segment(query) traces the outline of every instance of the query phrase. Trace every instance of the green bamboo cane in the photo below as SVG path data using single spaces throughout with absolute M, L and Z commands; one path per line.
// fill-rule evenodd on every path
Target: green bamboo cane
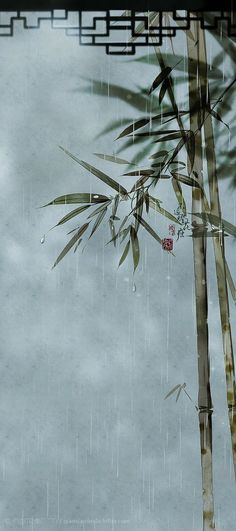
M 199 388 L 198 397 L 199 422 L 201 453 L 202 479 L 203 521 L 203 530 L 208 531 L 215 529 L 214 516 L 213 477 L 212 448 L 212 418 L 213 408 L 211 396 L 210 379 L 209 345 L 208 338 L 208 304 L 207 283 L 206 260 L 206 238 L 204 234 L 200 236 L 196 237 L 200 227 L 199 218 L 193 214 L 201 214 L 204 208 L 202 198 L 202 191 L 198 188 L 193 188 L 192 195 L 192 221 L 194 222 L 193 237 L 193 251 L 196 307 L 197 333 L 198 365 Z M 197 131 L 198 127 L 200 111 L 196 112 L 196 102 L 201 109 L 201 101 L 198 77 L 198 48 L 199 44 L 198 37 L 198 21 L 193 21 L 190 29 L 195 39 L 194 44 L 187 35 L 188 57 L 189 93 L 190 121 L 190 129 L 197 132 L 195 136 L 195 156 L 192 171 L 188 160 L 189 175 L 195 177 L 193 172 L 197 172 L 199 184 L 202 184 L 202 171 L 203 167 L 202 150 L 202 136 L 201 129 Z
M 232 336 L 231 329 L 227 282 L 227 269 L 225 257 L 224 234 L 220 235 L 216 235 L 213 239 L 217 280 L 223 345 L 226 381 L 229 424 L 230 426 L 232 451 L 235 476 L 236 476 L 236 396 L 235 373 Z M 212 121 L 212 117 L 208 114 L 204 122 L 204 127 L 208 178 L 210 198 L 211 213 L 215 215 L 221 220 L 221 209 L 218 182 L 216 166 L 215 146 Z M 199 31 L 199 52 L 201 61 L 201 65 L 206 63 L 206 45 L 204 31 Z M 209 95 L 208 86 L 207 73 L 200 67 L 201 92 L 205 101 Z M 207 104 L 210 105 L 210 100 Z

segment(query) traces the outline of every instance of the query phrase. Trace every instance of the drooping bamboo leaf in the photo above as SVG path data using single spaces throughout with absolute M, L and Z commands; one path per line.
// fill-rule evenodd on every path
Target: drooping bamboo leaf
M 139 223 L 146 229 L 149 234 L 153 236 L 153 238 L 157 241 L 162 245 L 162 240 L 154 230 L 142 217 L 135 213 L 134 212 L 134 217 L 138 219 Z
M 172 185 L 178 202 L 181 209 L 186 216 L 186 205 L 182 191 L 182 188 L 180 184 L 176 179 L 172 178 Z
M 229 128 L 228 124 L 225 123 L 221 117 L 219 113 L 220 112 L 217 112 L 211 108 L 207 108 L 207 112 L 213 116 L 217 121 L 219 121 L 227 127 L 228 130 Z
M 151 131 L 139 133 L 136 133 L 132 136 L 137 137 L 149 137 L 153 136 L 170 135 L 168 136 L 178 133 L 178 135 L 180 134 L 179 130 L 175 129 L 169 129 L 169 130 Z
M 181 132 L 175 132 L 177 133 L 167 134 L 166 136 L 159 138 L 154 141 L 154 143 L 170 141 L 178 139 L 182 137 L 182 136 Z M 184 144 L 183 142 L 182 146 Z
M 91 204 L 96 203 L 100 203 L 104 202 L 109 201 L 109 197 L 100 194 L 78 193 L 74 193 L 72 194 L 68 194 L 60 196 L 54 199 L 54 200 L 43 206 L 44 207 L 52 205 L 73 204 L 84 203 Z
M 188 176 L 189 175 L 184 175 L 177 172 L 171 172 L 173 178 L 189 186 L 194 187 L 201 188 L 201 186 L 197 180 L 193 178 Z
M 84 205 L 86 206 L 82 206 L 78 208 L 77 208 L 70 212 L 66 215 L 58 222 L 56 226 L 57 226 L 61 225 L 65 223 L 74 217 L 78 215 L 91 206 L 89 205 Z
M 59 146 L 63 151 L 75 161 L 82 166 L 101 180 L 106 184 L 117 191 L 118 192 L 124 195 L 127 195 L 127 192 L 125 188 L 117 182 L 110 177 L 99 170 L 93 166 L 89 164 L 84 161 L 79 159 L 72 154 L 68 151 L 60 146 Z
M 140 216 L 142 216 L 144 201 L 145 197 L 143 191 L 144 190 L 138 190 L 136 199 L 135 212 Z M 136 232 L 138 232 L 139 224 L 139 222 L 137 218 L 135 221 L 135 228 Z
M 172 221 L 178 224 L 180 224 L 180 223 L 176 217 L 166 210 L 160 206 L 159 201 L 155 198 L 151 196 L 149 196 L 149 204 L 151 208 L 158 212 Z
M 150 118 L 144 118 L 135 122 L 127 127 L 121 132 L 117 138 L 118 139 L 128 135 L 133 134 L 134 131 L 146 125 L 150 122 Z
M 170 83 L 170 79 L 168 78 L 164 80 L 161 87 L 159 95 L 159 105 L 161 105 L 162 101 L 163 100 L 166 93 L 168 89 Z
M 182 385 L 181 385 L 177 393 L 176 398 L 176 402 L 177 402 L 180 396 L 182 389 Z
M 115 163 L 123 165 L 131 165 L 132 163 L 124 159 L 120 158 L 115 155 L 107 155 L 96 153 L 94 153 L 94 155 L 101 159 L 106 161 Z
M 125 176 L 149 176 L 155 173 L 154 170 L 150 169 L 142 169 L 134 171 L 133 171 L 123 174 Z
M 159 152 L 155 153 L 148 158 L 150 159 L 154 159 L 167 157 L 165 156 L 168 155 L 168 151 L 164 150 L 160 150 L 162 151 L 157 151 Z
M 107 211 L 107 207 L 105 207 L 105 209 L 99 213 L 99 214 L 94 224 L 90 235 L 89 238 L 91 238 L 91 237 L 97 229 L 101 223 L 104 217 L 105 216 Z
M 118 267 L 120 267 L 125 260 L 128 254 L 130 247 L 130 240 L 129 240 L 126 245 L 123 252 L 121 257 L 119 263 Z
M 149 95 L 167 78 L 173 69 L 168 66 L 166 67 L 165 67 L 155 79 L 149 91 Z
M 138 265 L 140 257 L 140 253 L 139 244 L 137 233 L 134 227 L 132 226 L 131 225 L 130 232 L 132 247 L 133 261 L 134 267 L 134 271 L 135 271 Z
M 120 198 L 119 194 L 117 194 L 114 199 L 113 201 L 112 208 L 112 213 L 113 219 L 116 215 L 117 211 L 120 199 Z
M 95 216 L 100 213 L 100 212 L 105 210 L 106 212 L 108 204 L 112 203 L 111 202 L 111 200 L 108 202 L 107 202 L 96 209 L 88 216 L 88 220 L 89 219 Z
M 169 392 L 168 393 L 165 397 L 164 399 L 166 399 L 174 393 L 176 393 L 174 392 L 178 390 L 177 389 L 181 388 L 181 385 L 179 384 L 177 385 Z
M 80 238 L 84 232 L 85 232 L 89 225 L 89 223 L 85 223 L 71 239 L 68 243 L 64 248 L 56 260 L 53 266 L 53 268 L 63 259 L 68 252 L 73 246 L 73 245 L 77 243 L 77 242 Z
M 145 175 L 143 176 L 139 179 L 138 179 L 134 185 L 131 190 L 131 192 L 133 192 L 139 188 L 140 187 L 144 185 L 146 181 L 150 178 L 150 175 Z
M 236 226 L 232 224 L 224 219 L 212 214 L 208 213 L 194 213 L 195 216 L 199 217 L 205 221 L 209 221 L 210 223 L 216 227 L 222 228 L 231 235 L 235 237 L 236 237 Z
M 74 254 L 75 253 L 82 241 L 82 239 L 81 237 L 75 246 L 74 250 Z
M 113 240 L 114 247 L 116 247 L 116 235 L 115 226 L 113 221 L 110 217 L 109 222 L 109 224 L 111 236 L 112 242 Z

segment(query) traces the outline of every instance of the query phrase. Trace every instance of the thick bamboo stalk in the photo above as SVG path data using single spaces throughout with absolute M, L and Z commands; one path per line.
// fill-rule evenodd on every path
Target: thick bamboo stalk
M 193 245 L 196 308 L 197 330 L 198 369 L 199 385 L 198 402 L 201 456 L 202 478 L 203 522 L 203 531 L 208 531 L 215 529 L 214 514 L 213 481 L 212 452 L 212 416 L 213 410 L 210 386 L 210 370 L 209 353 L 208 330 L 208 304 L 207 283 L 206 260 L 206 237 L 203 235 L 198 237 L 194 237 L 201 224 L 198 217 L 193 214 L 203 212 L 202 195 L 200 188 L 193 188 L 192 195 L 192 199 Z M 201 185 L 203 164 L 202 157 L 202 142 L 201 129 L 197 131 L 200 117 L 200 111 L 196 111 L 196 104 L 200 110 L 201 103 L 198 73 L 198 55 L 197 50 L 199 45 L 198 38 L 198 21 L 193 21 L 190 29 L 195 38 L 194 44 L 187 35 L 188 52 L 189 92 L 190 120 L 190 128 L 193 132 L 198 131 L 195 135 L 195 156 L 192 171 L 188 162 L 190 176 L 194 176 L 193 171 L 197 173 L 199 182 Z
M 224 238 L 224 234 L 213 237 L 218 292 L 224 355 L 227 395 L 228 413 L 231 436 L 231 440 L 235 478 L 236 476 L 236 396 L 235 373 L 232 336 L 231 329 L 227 282 L 227 272 L 225 256 Z M 204 121 L 204 128 L 208 177 L 210 199 L 211 213 L 217 216 L 221 219 L 221 209 L 218 184 L 214 138 L 212 122 L 212 118 L 209 114 Z M 206 47 L 204 31 L 200 29 L 199 36 L 199 49 L 201 64 L 206 64 Z M 207 98 L 208 92 L 208 88 L 207 73 L 200 70 L 201 91 Z

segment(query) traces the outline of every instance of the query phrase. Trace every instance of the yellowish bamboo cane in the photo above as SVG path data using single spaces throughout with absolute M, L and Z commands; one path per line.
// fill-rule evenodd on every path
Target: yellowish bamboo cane
M 209 353 L 208 330 L 208 306 L 207 283 L 206 260 L 206 238 L 203 233 L 198 237 L 194 237 L 199 230 L 201 224 L 198 217 L 194 215 L 204 212 L 204 205 L 202 199 L 202 191 L 198 188 L 193 188 L 192 195 L 192 221 L 194 225 L 193 234 L 193 247 L 195 290 L 197 329 L 198 367 L 199 383 L 198 404 L 201 453 L 202 479 L 203 521 L 203 531 L 210 531 L 215 528 L 214 515 L 213 480 L 212 447 L 212 416 L 213 410 L 210 386 L 210 370 Z M 199 86 L 198 48 L 199 44 L 198 37 L 199 30 L 198 25 L 198 21 L 192 21 L 190 29 L 195 40 L 194 43 L 187 35 L 188 55 L 189 89 L 190 123 L 190 128 L 193 132 L 197 131 L 195 135 L 195 156 L 192 170 L 190 167 L 190 162 L 188 160 L 189 175 L 193 177 L 197 174 L 199 184 L 202 184 L 202 171 L 203 167 L 202 152 L 202 134 L 198 127 L 200 115 L 201 101 Z
M 233 460 L 235 476 L 236 478 L 236 396 L 235 373 L 232 336 L 231 330 L 229 305 L 227 283 L 227 271 L 229 273 L 225 258 L 224 234 L 213 237 L 218 292 L 223 345 L 227 393 L 228 413 L 231 436 L 231 440 Z M 204 129 L 206 150 L 206 154 L 209 188 L 211 213 L 217 216 L 221 219 L 221 209 L 216 164 L 215 147 L 212 120 L 212 116 L 208 113 L 204 122 Z M 200 58 L 200 73 L 201 93 L 206 100 L 208 96 L 208 89 L 207 72 L 203 70 L 202 65 L 206 64 L 206 45 L 204 31 L 200 29 L 199 34 L 199 46 L 198 46 Z

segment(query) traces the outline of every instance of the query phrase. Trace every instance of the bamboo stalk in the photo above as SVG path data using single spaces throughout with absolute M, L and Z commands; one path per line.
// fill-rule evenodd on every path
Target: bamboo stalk
M 208 531 L 215 529 L 214 514 L 213 481 L 212 452 L 212 418 L 213 408 L 211 396 L 210 379 L 209 345 L 208 338 L 208 304 L 207 283 L 206 260 L 206 238 L 204 234 L 199 237 L 194 237 L 201 224 L 195 213 L 201 213 L 204 208 L 201 190 L 198 188 L 193 188 L 192 195 L 192 222 L 194 222 L 193 237 L 193 251 L 196 307 L 197 333 L 198 367 L 199 388 L 198 397 L 199 422 L 201 455 L 202 479 L 203 521 L 203 531 Z M 199 44 L 198 39 L 198 21 L 192 21 L 190 29 L 195 39 L 194 44 L 187 35 L 188 56 L 189 94 L 190 122 L 190 128 L 193 132 L 198 131 L 195 136 L 195 157 L 191 173 L 189 160 L 188 167 L 190 176 L 196 172 L 198 176 L 199 183 L 202 184 L 202 170 L 203 166 L 202 153 L 202 136 L 201 129 L 197 131 L 200 118 L 200 112 L 196 110 L 196 102 L 198 108 L 201 109 L 201 97 L 199 88 L 198 67 L 198 48 Z
M 229 304 L 227 282 L 227 273 L 230 274 L 225 258 L 224 234 L 213 237 L 218 292 L 224 355 L 227 395 L 228 413 L 231 436 L 231 440 L 235 478 L 236 476 L 236 396 L 235 373 L 232 336 L 231 329 Z M 215 146 L 212 122 L 212 118 L 209 114 L 204 122 L 204 128 L 209 189 L 210 197 L 211 213 L 217 216 L 221 219 L 221 209 L 216 165 Z M 201 55 L 201 65 L 206 63 L 206 47 L 204 31 L 200 30 L 199 35 L 199 52 Z M 207 73 L 200 70 L 201 88 L 202 93 L 206 92 L 205 98 L 208 94 L 208 86 Z M 210 100 L 207 104 L 210 105 Z

